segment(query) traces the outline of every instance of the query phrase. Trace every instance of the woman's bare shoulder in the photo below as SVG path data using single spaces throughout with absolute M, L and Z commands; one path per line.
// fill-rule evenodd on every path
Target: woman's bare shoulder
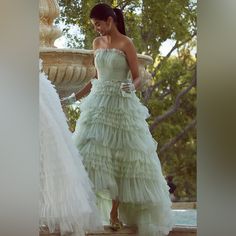
M 131 49 L 135 49 L 135 47 L 132 39 L 127 36 L 124 35 L 123 40 L 123 47 L 125 51 Z
M 122 35 L 122 40 L 124 44 L 128 44 L 133 43 L 132 39 L 125 35 Z
M 103 39 L 101 36 L 96 37 L 93 41 L 93 48 L 94 50 L 100 47 L 100 45 Z

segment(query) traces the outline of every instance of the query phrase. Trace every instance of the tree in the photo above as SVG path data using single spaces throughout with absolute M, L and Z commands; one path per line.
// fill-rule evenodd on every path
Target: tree
M 139 95 L 143 103 L 149 108 L 151 116 L 148 121 L 153 137 L 159 142 L 158 153 L 163 166 L 163 170 L 166 175 L 171 174 L 175 176 L 174 180 L 178 186 L 176 192 L 178 199 L 188 198 L 194 199 L 196 195 L 196 106 L 196 58 L 191 52 L 196 46 L 196 1 L 190 0 L 131 0 L 127 1 L 117 0 L 112 0 L 108 1 L 102 1 L 113 6 L 117 6 L 123 10 L 126 23 L 126 27 L 127 35 L 132 38 L 139 53 L 147 54 L 153 57 L 155 63 L 146 68 L 152 74 L 152 79 Z M 62 22 L 65 26 L 63 31 L 68 39 L 68 46 L 75 48 L 91 48 L 93 38 L 96 36 L 88 16 L 91 9 L 95 4 L 101 1 L 92 0 L 59 0 L 59 4 L 61 9 L 61 15 L 56 23 Z M 167 40 L 171 40 L 175 43 L 172 49 L 164 56 L 160 54 L 160 46 Z M 81 36 L 69 33 L 72 25 L 78 27 Z M 177 52 L 177 55 L 173 56 L 173 52 Z

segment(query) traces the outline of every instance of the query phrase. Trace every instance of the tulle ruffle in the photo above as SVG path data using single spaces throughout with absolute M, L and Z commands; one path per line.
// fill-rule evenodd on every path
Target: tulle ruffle
M 148 109 L 140 103 L 139 99 L 134 93 L 129 97 L 123 97 L 120 91 L 120 81 L 114 81 L 92 80 L 93 87 L 88 97 L 82 100 L 80 107 L 81 113 L 74 135 L 74 140 L 83 157 L 83 162 L 96 191 L 98 198 L 98 203 L 106 221 L 109 216 L 109 211 L 111 207 L 111 199 L 115 199 L 120 201 L 120 218 L 127 224 L 133 224 L 138 225 L 140 236 L 160 236 L 168 233 L 173 225 L 171 210 L 171 202 L 169 198 L 169 188 L 162 173 L 160 162 L 156 153 L 157 143 L 151 136 L 146 120 L 149 116 Z
M 96 204 L 96 199 L 92 189 L 92 185 L 82 163 L 81 158 L 72 140 L 72 136 L 68 129 L 65 116 L 62 110 L 58 95 L 50 82 L 44 73 L 40 73 L 40 161 L 40 218 L 40 226 L 44 225 L 48 226 L 50 233 L 55 232 L 56 228 L 60 229 L 62 235 L 72 231 L 74 236 L 84 236 L 87 229 L 91 230 L 102 229 L 102 224 Z

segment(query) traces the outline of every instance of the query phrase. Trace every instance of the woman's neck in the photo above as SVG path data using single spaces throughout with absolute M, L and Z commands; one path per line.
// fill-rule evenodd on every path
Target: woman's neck
M 117 39 L 120 35 L 121 34 L 116 27 L 115 25 L 111 30 L 109 34 L 105 36 L 108 44 L 112 44 L 114 41 L 117 41 Z

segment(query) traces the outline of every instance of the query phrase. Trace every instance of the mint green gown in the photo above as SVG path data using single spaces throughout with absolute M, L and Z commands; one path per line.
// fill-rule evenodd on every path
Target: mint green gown
M 173 225 L 171 205 L 167 183 L 162 173 L 160 162 L 156 153 L 157 143 L 152 137 L 146 120 L 149 115 L 148 109 L 141 104 L 137 96 L 133 93 L 129 96 L 123 96 L 120 89 L 121 82 L 127 80 L 129 73 L 129 68 L 125 53 L 117 49 L 97 49 L 95 52 L 95 66 L 97 70 L 98 79 L 92 80 L 92 88 L 90 94 L 81 101 L 80 108 L 81 113 L 77 123 L 73 138 L 83 158 L 84 165 L 94 185 L 94 190 L 98 197 L 98 204 L 105 220 L 109 220 L 109 212 L 111 208 L 111 199 L 120 200 L 119 217 L 126 225 L 137 225 L 140 236 L 156 236 L 167 235 Z

